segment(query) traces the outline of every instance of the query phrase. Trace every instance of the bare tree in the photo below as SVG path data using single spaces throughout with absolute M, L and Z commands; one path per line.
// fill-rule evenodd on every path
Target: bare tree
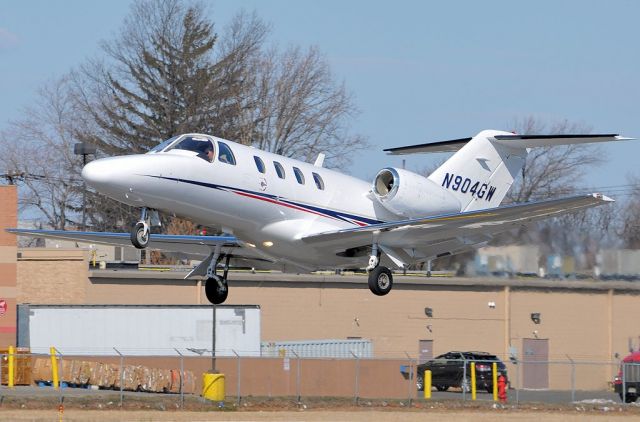
M 275 153 L 308 161 L 312 161 L 320 153 L 324 153 L 334 167 L 343 167 L 347 164 L 352 153 L 367 147 L 367 142 L 362 136 L 350 134 L 348 122 L 358 112 L 344 85 L 335 83 L 328 64 L 317 48 L 302 49 L 298 47 L 292 47 L 282 52 L 273 49 L 262 54 L 256 66 L 257 75 L 255 79 L 254 89 L 255 107 L 247 110 L 253 125 L 248 134 L 255 146 Z
M 5 157 L 6 167 L 44 176 L 39 180 L 24 181 L 30 196 L 25 196 L 25 202 L 40 209 L 52 226 L 59 228 L 73 222 L 80 205 L 77 194 L 81 193 L 79 160 L 71 154 L 73 142 L 86 142 L 97 146 L 106 155 L 141 153 L 178 133 L 203 132 L 261 147 L 288 156 L 312 161 L 319 152 L 325 152 L 330 166 L 346 166 L 350 153 L 366 146 L 363 137 L 349 133 L 349 121 L 356 113 L 356 109 L 343 84 L 336 83 L 328 64 L 316 48 L 305 50 L 293 46 L 283 52 L 264 48 L 268 27 L 254 14 L 239 12 L 219 36 L 202 3 L 189 0 L 136 0 L 117 37 L 102 44 L 100 55 L 69 73 L 55 90 L 43 91 L 42 103 L 27 113 L 31 118 L 13 125 L 12 132 L 3 134 L 13 152 Z M 120 229 L 136 218 L 134 209 L 89 192 L 86 203 L 87 217 L 94 229 L 105 230 Z M 42 161 L 18 159 L 33 155 L 43 141 L 56 155 Z M 50 194 L 40 187 L 48 179 Z M 40 121 L 51 122 L 49 127 L 41 125 Z
M 521 177 L 516 179 L 506 198 L 508 202 L 525 202 L 535 199 L 544 199 L 574 192 L 576 183 L 580 181 L 586 170 L 590 167 L 597 165 L 605 159 L 602 150 L 597 147 L 576 144 L 572 145 L 544 147 L 532 149 L 526 159 L 521 173 Z M 531 116 L 521 119 L 514 119 L 509 129 L 519 134 L 557 134 L 578 133 L 587 134 L 591 132 L 591 128 L 585 125 L 573 123 L 566 120 L 552 123 L 548 123 Z
M 577 187 L 585 173 L 590 167 L 596 166 L 607 158 L 599 147 L 580 145 L 567 145 L 532 149 L 526 158 L 521 178 L 517 178 L 507 196 L 507 202 L 523 202 L 548 199 L 577 193 Z M 614 213 L 610 206 L 603 206 L 537 223 L 533 226 L 520 228 L 497 237 L 494 243 L 532 243 L 540 246 L 542 254 L 586 255 L 587 261 L 592 264 L 601 243 L 609 240 L 613 226 Z M 577 124 L 564 120 L 550 124 L 531 116 L 512 122 L 511 129 L 518 134 L 556 134 L 579 133 L 588 134 L 592 129 L 582 124 Z
M 82 162 L 73 153 L 73 144 L 77 141 L 73 132 L 73 122 L 77 113 L 76 105 L 69 93 L 69 79 L 61 78 L 47 83 L 38 92 L 36 104 L 22 110 L 25 118 L 10 122 L 7 129 L 0 134 L 0 160 L 6 172 L 16 176 L 19 187 L 19 203 L 22 211 L 39 219 L 45 224 L 56 229 L 63 229 L 68 225 L 77 223 L 81 205 L 82 180 L 78 177 Z
M 617 232 L 623 246 L 630 249 L 640 249 L 640 178 L 637 176 L 629 176 L 628 181 L 631 187 L 629 193 L 629 197 L 620 214 L 621 219 Z

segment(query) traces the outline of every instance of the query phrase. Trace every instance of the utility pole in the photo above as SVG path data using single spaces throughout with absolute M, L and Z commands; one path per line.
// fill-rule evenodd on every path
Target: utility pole
M 216 305 L 212 303 L 212 366 L 211 373 L 217 373 L 216 368 Z
M 83 168 L 87 163 L 87 155 L 95 155 L 97 149 L 93 145 L 82 142 L 74 144 L 74 155 L 82 155 L 83 159 Z M 82 231 L 86 231 L 86 184 L 83 180 L 83 188 L 82 211 Z

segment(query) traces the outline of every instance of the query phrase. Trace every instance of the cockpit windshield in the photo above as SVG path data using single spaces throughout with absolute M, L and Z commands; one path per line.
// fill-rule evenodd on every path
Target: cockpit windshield
M 179 135 L 178 135 L 164 141 L 149 151 L 149 152 L 153 152 L 155 153 L 160 152 L 163 150 L 181 136 Z
M 198 157 L 210 162 L 213 160 L 215 150 L 212 140 L 207 137 L 203 136 L 181 135 L 183 136 L 177 136 L 170 139 L 157 146 L 149 152 L 167 152 L 175 150 L 179 150 L 190 151 L 196 153 Z

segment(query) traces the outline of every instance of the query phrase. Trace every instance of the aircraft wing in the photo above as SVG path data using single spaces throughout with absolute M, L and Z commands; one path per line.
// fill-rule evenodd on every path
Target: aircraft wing
M 235 257 L 260 260 L 273 261 L 253 248 L 248 247 L 245 243 L 230 235 L 220 236 L 180 235 L 152 234 L 150 240 L 148 248 L 165 252 L 202 257 L 208 256 L 214 247 L 221 245 L 224 254 L 230 254 Z M 129 233 L 97 232 L 89 232 L 54 230 L 7 229 L 8 232 L 23 236 L 39 238 L 47 238 L 86 243 L 102 244 L 127 247 L 132 247 Z
M 600 194 L 591 194 L 531 203 L 508 205 L 490 209 L 378 224 L 317 234 L 301 238 L 304 242 L 320 248 L 335 249 L 347 249 L 370 245 L 374 242 L 378 243 L 384 252 L 391 256 L 396 252 L 413 248 L 427 250 L 430 258 L 459 252 L 463 250 L 465 245 L 470 247 L 490 240 L 492 235 L 545 218 L 556 216 L 611 202 L 614 200 Z

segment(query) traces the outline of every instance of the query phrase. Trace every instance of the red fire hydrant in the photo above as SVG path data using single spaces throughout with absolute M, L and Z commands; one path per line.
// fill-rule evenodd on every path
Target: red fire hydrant
M 501 403 L 502 402 L 506 402 L 507 399 L 506 382 L 505 376 L 501 374 L 498 378 L 498 397 Z

